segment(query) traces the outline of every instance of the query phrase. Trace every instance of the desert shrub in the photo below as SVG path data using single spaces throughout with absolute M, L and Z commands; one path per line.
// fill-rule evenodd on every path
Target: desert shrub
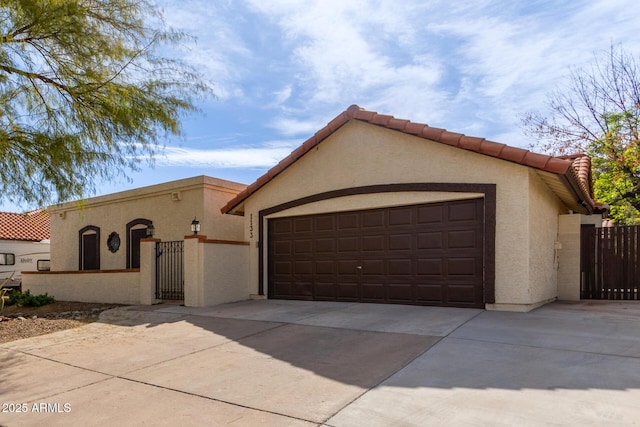
M 22 292 L 14 290 L 8 294 L 8 298 L 7 305 L 15 305 L 19 307 L 38 307 L 49 304 L 55 302 L 54 297 L 48 295 L 47 293 L 38 295 L 32 295 L 29 290 Z

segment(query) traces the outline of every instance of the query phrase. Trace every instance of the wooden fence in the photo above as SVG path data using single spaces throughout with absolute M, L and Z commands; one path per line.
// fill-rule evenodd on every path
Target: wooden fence
M 591 226 L 583 226 L 581 230 L 581 299 L 632 300 L 640 299 L 639 291 L 640 285 L 640 226 L 622 226 L 598 228 Z

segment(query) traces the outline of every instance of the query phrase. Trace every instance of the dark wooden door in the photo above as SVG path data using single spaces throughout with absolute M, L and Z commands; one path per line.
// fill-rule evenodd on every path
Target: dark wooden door
M 130 260 L 130 268 L 140 268 L 140 240 L 146 237 L 146 228 L 141 229 L 134 229 L 130 230 L 131 235 L 130 238 L 131 249 L 130 252 L 131 259 Z
M 97 234 L 83 234 L 82 237 L 82 270 L 99 270 L 100 266 L 99 264 L 98 247 L 99 242 L 98 241 Z
M 483 307 L 484 199 L 461 201 L 274 219 L 269 220 L 269 293 L 269 298 L 411 304 L 470 307 Z

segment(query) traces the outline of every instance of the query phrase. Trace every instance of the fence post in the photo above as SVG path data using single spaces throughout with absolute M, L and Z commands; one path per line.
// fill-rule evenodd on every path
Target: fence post
M 156 297 L 156 243 L 160 242 L 160 239 L 150 238 L 144 238 L 140 240 L 140 282 L 139 286 L 140 290 L 140 304 L 147 305 L 151 305 L 160 302 Z
M 190 307 L 204 307 L 204 276 L 203 272 L 204 264 L 203 246 L 207 236 L 199 235 L 189 235 L 184 237 L 184 305 Z

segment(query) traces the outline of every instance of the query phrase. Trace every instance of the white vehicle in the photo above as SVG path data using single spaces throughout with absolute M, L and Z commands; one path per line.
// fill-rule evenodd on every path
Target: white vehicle
M 45 240 L 38 242 L 7 240 L 0 240 L 0 284 L 7 278 L 11 276 L 11 280 L 2 287 L 7 288 L 21 289 L 22 275 L 23 271 L 50 271 L 50 240 Z

